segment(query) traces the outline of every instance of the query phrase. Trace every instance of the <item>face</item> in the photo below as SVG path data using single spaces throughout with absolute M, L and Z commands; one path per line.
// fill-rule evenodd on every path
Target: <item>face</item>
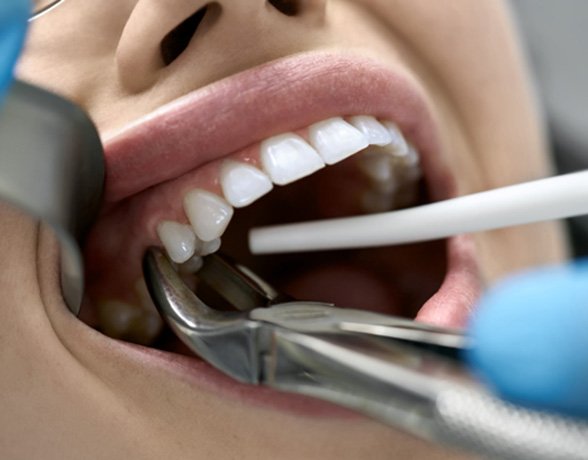
M 86 109 L 97 125 L 105 145 L 107 180 L 103 210 L 85 245 L 88 292 L 81 321 L 68 313 L 59 296 L 55 246 L 46 231 L 40 234 L 21 216 L 2 208 L 3 253 L 12 261 L 10 288 L 19 301 L 2 300 L 2 336 L 8 337 L 9 348 L 3 346 L 1 387 L 5 409 L 0 417 L 0 445 L 15 457 L 182 458 L 457 458 L 458 454 L 441 450 L 371 421 L 316 402 L 235 383 L 162 338 L 162 326 L 141 285 L 141 256 L 148 245 L 164 246 L 189 281 L 202 255 L 215 250 L 221 235 L 225 252 L 252 265 L 280 287 L 298 297 L 410 316 L 442 325 L 462 326 L 484 285 L 514 270 L 563 258 L 563 239 L 556 225 L 537 225 L 396 248 L 338 253 L 319 257 L 250 257 L 244 238 L 247 227 L 270 223 L 390 210 L 538 178 L 549 173 L 544 144 L 507 12 L 501 2 L 374 0 L 220 0 L 208 3 L 197 0 L 71 0 L 33 24 L 19 71 L 20 77 L 70 98 Z M 31 308 L 21 308 L 24 291 Z M 31 279 L 41 286 L 32 293 Z

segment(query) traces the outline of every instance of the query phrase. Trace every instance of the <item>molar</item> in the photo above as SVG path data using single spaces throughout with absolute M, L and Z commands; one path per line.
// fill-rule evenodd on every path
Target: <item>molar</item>
M 163 221 L 158 225 L 157 230 L 158 235 L 170 258 L 177 263 L 183 263 L 192 257 L 196 249 L 197 240 L 195 235 L 190 226 L 171 221 Z
M 392 142 L 392 134 L 387 128 L 374 117 L 370 116 L 357 116 L 349 118 L 349 122 L 365 136 L 371 145 L 386 146 Z
M 358 159 L 358 165 L 360 169 L 372 183 L 383 184 L 395 183 L 395 169 L 390 147 L 369 147 Z
M 408 167 L 418 167 L 420 164 L 420 158 L 416 150 L 413 146 L 409 144 L 407 153 L 405 157 L 405 165 Z
M 318 152 L 326 164 L 331 165 L 337 163 L 366 148 L 369 144 L 368 139 L 356 128 L 339 117 L 319 122 L 309 127 L 309 136 L 310 142 Z
M 212 241 L 223 235 L 234 213 L 232 206 L 220 197 L 210 192 L 200 189 L 195 189 L 186 194 L 184 201 L 184 210 L 190 222 L 195 233 L 199 239 L 205 242 Z
M 388 121 L 383 123 L 390 134 L 392 139 L 390 145 L 392 146 L 394 155 L 399 157 L 403 157 L 409 154 L 409 145 L 406 140 L 403 134 L 400 130 L 397 125 Z
M 268 176 L 258 169 L 250 165 L 229 160 L 226 160 L 221 167 L 221 175 L 220 180 L 224 195 L 228 202 L 236 208 L 246 207 L 254 202 L 258 199 L 272 190 L 273 185 Z
M 144 345 L 149 345 L 160 333 L 162 326 L 162 320 L 158 315 L 142 308 L 118 301 L 106 301 L 98 303 L 97 307 L 98 317 L 101 329 L 105 334 L 112 338 L 125 340 Z
M 275 184 L 284 185 L 291 183 L 310 175 L 324 167 L 326 165 L 316 151 L 303 139 L 297 135 L 288 133 L 268 139 L 261 144 L 261 159 L 263 167 Z
M 404 176 L 408 180 L 416 181 L 422 177 L 422 171 L 420 165 L 420 158 L 416 150 L 413 146 L 409 144 L 409 149 L 408 153 L 404 159 Z

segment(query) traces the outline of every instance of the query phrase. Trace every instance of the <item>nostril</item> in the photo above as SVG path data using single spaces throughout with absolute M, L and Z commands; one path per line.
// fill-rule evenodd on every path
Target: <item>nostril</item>
M 162 59 L 165 65 L 169 65 L 177 59 L 186 49 L 204 20 L 209 16 L 214 16 L 218 13 L 219 5 L 214 3 L 205 6 L 201 8 L 192 15 L 186 19 L 167 34 L 163 39 L 160 46 Z
M 299 14 L 300 10 L 300 0 L 268 0 L 269 3 L 275 8 L 282 13 L 288 16 L 295 16 Z

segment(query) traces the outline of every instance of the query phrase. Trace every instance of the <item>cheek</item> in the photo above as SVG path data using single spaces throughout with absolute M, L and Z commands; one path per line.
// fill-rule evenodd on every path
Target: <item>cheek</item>
M 17 70 L 18 77 L 24 80 L 60 94 L 81 105 L 91 112 L 92 107 L 87 106 L 91 94 L 96 93 L 97 89 L 112 86 L 116 83 L 116 70 L 114 66 L 114 57 L 119 38 L 129 12 L 125 1 L 113 6 L 111 0 L 99 2 L 80 0 L 66 0 L 64 4 L 48 14 L 31 23 L 28 34 L 26 46 Z M 112 11 L 118 13 L 113 16 Z

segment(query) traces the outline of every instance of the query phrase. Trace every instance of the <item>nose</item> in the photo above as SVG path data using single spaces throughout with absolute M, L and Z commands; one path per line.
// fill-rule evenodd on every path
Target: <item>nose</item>
M 256 64 L 304 49 L 304 44 L 310 42 L 325 25 L 326 0 L 139 0 L 129 17 L 118 45 L 116 57 L 119 76 L 122 86 L 127 90 L 134 93 L 145 91 L 160 81 L 183 72 L 191 72 L 196 79 L 213 81 Z

